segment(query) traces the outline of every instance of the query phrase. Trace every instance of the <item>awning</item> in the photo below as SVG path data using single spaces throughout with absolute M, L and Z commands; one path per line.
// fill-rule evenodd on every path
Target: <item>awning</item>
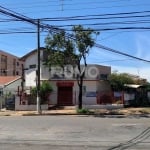
M 136 88 L 138 88 L 142 86 L 143 85 L 131 84 L 124 84 L 125 87 Z

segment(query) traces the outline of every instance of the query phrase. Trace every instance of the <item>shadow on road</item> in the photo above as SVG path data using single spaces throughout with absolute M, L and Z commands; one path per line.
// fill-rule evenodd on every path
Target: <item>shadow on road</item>
M 145 140 L 149 137 L 150 137 L 150 127 L 148 128 L 141 133 L 139 135 L 132 139 L 124 143 L 121 143 L 118 145 L 108 149 L 109 150 L 124 150 L 135 145 L 140 143 Z
M 133 118 L 140 119 L 141 117 L 144 118 L 150 118 L 150 116 L 145 114 L 141 114 L 131 115 L 125 115 L 119 114 L 121 115 L 113 114 L 92 114 L 94 115 L 89 114 L 91 115 L 85 114 L 81 115 L 78 115 L 78 117 L 91 117 L 104 118 Z
M 142 117 L 146 118 L 150 118 L 150 116 L 148 115 L 143 114 L 129 115 L 113 115 L 109 114 L 111 115 L 94 115 L 94 117 L 108 118 L 136 118 L 137 119 Z

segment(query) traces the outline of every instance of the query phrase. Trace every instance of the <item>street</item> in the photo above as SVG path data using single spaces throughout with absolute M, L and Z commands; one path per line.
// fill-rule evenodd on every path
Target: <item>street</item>
M 145 150 L 149 150 L 150 144 L 150 123 L 149 118 L 139 117 L 129 117 L 125 118 L 119 117 L 106 117 L 82 116 L 23 116 L 4 116 L 0 118 L 0 150 L 7 150 L 11 149 L 20 150 L 42 150 L 40 149 L 47 150 L 49 149 L 54 150 L 122 150 L 126 149 L 131 150 L 136 150 L 140 149 Z

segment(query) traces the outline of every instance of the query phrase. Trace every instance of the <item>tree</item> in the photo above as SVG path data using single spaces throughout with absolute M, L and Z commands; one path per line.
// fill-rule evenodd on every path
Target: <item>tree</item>
M 41 85 L 40 86 L 40 94 L 39 92 L 41 99 L 41 104 L 47 102 L 48 101 L 48 97 L 49 95 L 53 90 L 52 85 L 47 81 L 43 81 Z M 32 95 L 35 96 L 36 96 L 37 92 L 37 87 L 32 87 L 31 92 Z
M 48 56 L 47 60 L 45 60 L 44 64 L 49 67 L 58 65 L 62 67 L 69 64 L 75 67 L 76 65 L 78 69 L 78 73 L 76 77 L 78 84 L 79 89 L 78 102 L 78 106 L 80 110 L 82 107 L 82 93 L 83 79 L 85 75 L 85 71 L 87 66 L 87 61 L 86 59 L 90 49 L 94 46 L 94 35 L 97 35 L 98 33 L 89 28 L 88 29 L 84 29 L 81 25 L 77 26 L 72 27 L 72 31 L 71 38 L 66 35 L 68 33 L 63 32 L 63 31 L 59 33 L 51 34 L 48 35 L 45 40 L 46 46 L 46 48 Z M 81 61 L 83 61 L 84 69 L 82 68 L 81 67 Z
M 115 73 L 112 73 L 109 77 L 109 79 L 112 89 L 117 91 L 125 89 L 124 88 L 124 84 L 134 84 L 134 81 L 128 74 L 124 73 L 119 74 Z

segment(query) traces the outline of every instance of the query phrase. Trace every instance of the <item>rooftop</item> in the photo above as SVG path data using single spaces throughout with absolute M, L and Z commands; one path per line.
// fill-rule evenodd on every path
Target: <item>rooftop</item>
M 0 86 L 3 86 L 15 81 L 21 78 L 20 76 L 0 76 Z

